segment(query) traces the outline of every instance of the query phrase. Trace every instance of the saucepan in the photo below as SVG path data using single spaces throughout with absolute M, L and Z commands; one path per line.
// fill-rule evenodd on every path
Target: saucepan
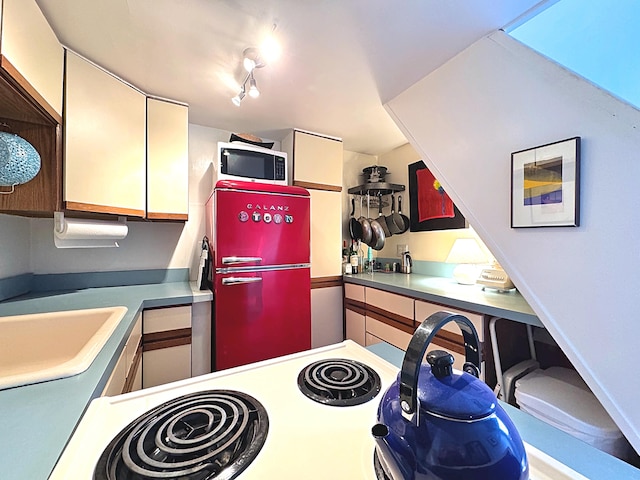
M 406 232 L 410 227 L 410 220 L 406 215 L 402 214 L 402 197 L 400 194 L 398 197 L 398 212 L 403 221 L 404 225 L 401 232 L 402 233 Z
M 349 229 L 351 238 L 355 240 L 362 240 L 362 226 L 360 222 L 354 217 L 355 211 L 355 198 L 351 199 L 352 208 L 349 223 Z

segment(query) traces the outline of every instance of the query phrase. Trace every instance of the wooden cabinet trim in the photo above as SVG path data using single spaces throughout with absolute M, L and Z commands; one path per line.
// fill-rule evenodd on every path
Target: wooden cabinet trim
M 331 185 L 301 181 L 294 181 L 292 185 L 312 190 L 318 190 L 338 192 L 342 192 L 342 187 L 340 186 Z
M 133 209 L 99 205 L 77 202 L 64 201 L 64 206 L 66 210 L 99 213 L 114 214 L 119 215 L 140 217 L 144 218 L 145 214 L 144 210 Z
M 409 324 L 408 319 L 397 315 L 393 315 L 394 318 L 381 314 L 377 311 L 371 310 L 369 306 L 367 306 L 366 314 L 367 316 L 386 324 L 407 333 L 413 335 L 415 329 L 413 325 L 413 320 Z M 395 320 L 395 318 L 400 319 L 399 321 Z
M 311 278 L 311 289 L 321 288 L 340 287 L 343 285 L 343 281 L 342 276 L 326 276 L 324 277 L 319 277 Z
M 146 217 L 150 220 L 163 220 L 184 221 L 188 221 L 188 214 L 163 213 L 155 212 L 148 212 Z
M 345 299 L 345 309 L 348 310 L 358 313 L 365 316 L 366 312 L 365 305 L 360 302 L 348 299 Z
M 191 344 L 192 332 L 192 328 L 183 328 L 179 329 L 144 334 L 142 338 L 143 351 L 149 351 Z
M 378 307 L 373 306 L 369 304 L 366 304 L 366 309 L 368 314 L 371 313 L 374 318 L 382 317 L 387 318 L 393 322 L 405 325 L 408 327 L 410 327 L 412 332 L 415 330 L 414 325 L 414 320 L 391 312 L 385 310 Z
M 0 65 L 8 74 L 12 79 L 14 84 L 21 90 L 33 99 L 32 105 L 41 112 L 49 116 L 56 123 L 62 124 L 62 117 L 55 110 L 38 92 L 28 81 L 11 63 L 4 55 L 0 55 Z

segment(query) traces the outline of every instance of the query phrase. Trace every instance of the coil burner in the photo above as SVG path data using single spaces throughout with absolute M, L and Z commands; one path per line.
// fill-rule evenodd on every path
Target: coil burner
M 363 404 L 374 398 L 381 389 L 380 377 L 373 369 L 362 363 L 351 359 L 325 359 L 313 363 L 304 368 L 298 375 L 298 387 L 305 396 L 319 403 L 332 406 L 350 406 Z
M 117 435 L 103 452 L 94 470 L 94 479 L 122 480 L 159 478 L 200 480 L 205 479 L 229 480 L 237 477 L 257 455 L 265 442 L 268 430 L 268 417 L 265 409 L 257 400 L 243 393 L 229 390 L 209 390 L 181 396 L 152 409 L 132 422 Z

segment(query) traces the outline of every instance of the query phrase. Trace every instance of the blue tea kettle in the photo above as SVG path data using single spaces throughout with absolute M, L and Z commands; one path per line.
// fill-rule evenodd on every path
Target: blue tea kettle
M 514 425 L 488 386 L 478 378 L 480 362 L 479 341 L 474 325 L 464 316 L 447 312 L 439 312 L 430 316 L 417 328 L 408 346 L 398 378 L 387 390 L 378 408 L 378 423 L 371 429 L 376 443 L 374 465 L 378 479 L 408 480 L 527 480 L 529 476 L 528 462 L 523 442 Z M 428 345 L 439 330 L 450 321 L 457 322 L 464 337 L 466 361 L 463 372 L 453 370 L 453 356 L 441 349 L 427 353 L 427 364 L 422 363 Z

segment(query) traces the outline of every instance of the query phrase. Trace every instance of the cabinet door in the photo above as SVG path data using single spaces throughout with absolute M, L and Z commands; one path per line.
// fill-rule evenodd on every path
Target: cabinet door
M 144 94 L 71 51 L 66 51 L 65 87 L 64 162 L 64 195 L 65 207 L 70 210 L 86 211 L 144 217 L 146 194 L 146 140 L 146 98 Z
M 373 343 L 379 343 L 375 339 L 376 338 L 383 340 L 388 343 L 406 351 L 409 343 L 412 337 L 412 334 L 367 315 L 365 321 L 368 346 Z M 370 336 L 376 337 L 373 339 Z
M 336 192 L 317 190 L 310 190 L 311 198 L 311 277 L 342 276 L 341 227 L 341 219 L 342 197 L 340 192 Z
M 110 377 L 102 393 L 102 396 L 113 396 L 121 394 L 124 389 L 127 370 L 126 359 L 126 347 L 122 352 Z
M 295 182 L 311 183 L 341 187 L 342 181 L 343 147 L 341 139 L 328 138 L 321 135 L 295 130 L 293 134 L 294 168 L 294 177 Z
M 347 308 L 345 311 L 346 333 L 346 338 L 354 341 L 363 346 L 367 346 L 365 327 L 365 315 Z
M 183 105 L 152 98 L 147 99 L 147 218 L 152 219 L 188 220 L 188 107 Z
M 191 305 L 172 307 L 148 310 L 143 311 L 143 365 L 142 386 L 146 388 L 179 380 L 191 377 Z
M 32 88 L 26 87 L 31 95 L 40 103 L 46 102 L 45 109 L 55 112 L 57 117 L 62 117 L 63 71 L 63 48 L 42 13 L 35 0 L 3 0 L 2 5 L 2 26 L 1 53 L 16 71 Z

